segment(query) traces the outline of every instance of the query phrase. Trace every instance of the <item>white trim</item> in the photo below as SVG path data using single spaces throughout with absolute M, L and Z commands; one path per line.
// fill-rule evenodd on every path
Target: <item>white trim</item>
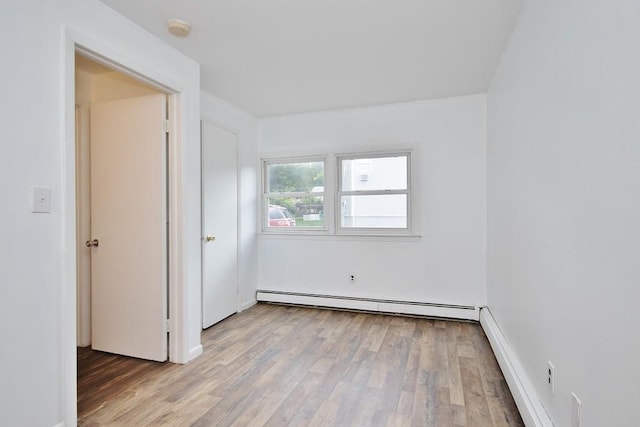
M 66 427 L 66 425 L 64 421 L 62 422 L 61 422 L 53 426 L 54 427 Z
M 553 423 L 549 418 L 538 398 L 537 394 L 515 354 L 492 315 L 490 311 L 487 307 L 480 308 L 480 323 L 488 339 L 523 420 L 527 427 L 553 427 Z
M 123 66 L 118 63 L 80 45 L 76 45 L 76 53 L 89 59 L 114 71 L 116 71 L 131 77 L 163 93 L 170 93 L 174 91 L 171 88 L 160 83 L 142 74 Z
M 75 110 L 75 37 L 66 30 L 63 39 L 63 68 L 62 72 L 63 84 L 63 103 L 61 122 L 61 139 L 63 146 L 63 167 L 62 177 L 63 187 L 61 193 L 62 204 L 63 208 L 61 213 L 62 223 L 62 231 L 61 235 L 63 252 L 62 262 L 61 319 L 61 382 L 65 420 L 60 424 L 77 425 L 77 352 L 76 347 L 77 335 L 77 307 L 76 292 L 77 284 L 76 211 L 75 144 L 75 114 L 70 113 Z
M 199 344 L 199 345 L 189 350 L 188 354 L 189 360 L 192 360 L 199 356 L 203 353 L 203 348 L 202 344 Z
M 382 242 L 386 241 L 403 242 L 413 242 L 418 243 L 422 240 L 422 235 L 392 234 L 359 234 L 353 233 L 333 234 L 317 232 L 288 233 L 284 232 L 264 232 L 256 234 L 259 239 L 308 240 L 333 240 L 356 241 L 375 241 Z
M 257 301 L 314 306 L 319 307 L 357 310 L 396 314 L 401 314 L 477 321 L 479 313 L 478 307 L 471 305 L 445 304 L 420 302 L 400 301 L 328 295 L 319 295 L 266 290 L 258 290 L 256 294 Z
M 168 110 L 170 122 L 168 151 L 167 155 L 169 159 L 167 172 L 169 176 L 168 194 L 169 200 L 168 206 L 169 234 L 169 290 L 169 306 L 170 328 L 172 332 L 169 343 L 169 361 L 176 363 L 185 363 L 192 359 L 187 356 L 188 338 L 187 340 L 189 323 L 187 319 L 188 306 L 187 289 L 188 284 L 184 277 L 185 262 L 183 242 L 182 237 L 185 233 L 183 225 L 185 198 L 182 190 L 184 181 L 183 154 L 185 150 L 186 133 L 187 133 L 184 113 L 187 107 L 184 92 L 169 94 Z

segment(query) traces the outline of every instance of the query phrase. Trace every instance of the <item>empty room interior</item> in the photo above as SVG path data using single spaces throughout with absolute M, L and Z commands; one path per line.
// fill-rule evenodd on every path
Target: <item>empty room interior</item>
M 2 45 L 6 99 L 3 108 L 1 283 L 0 424 L 10 426 L 188 425 L 199 426 L 452 426 L 629 427 L 638 425 L 640 337 L 637 331 L 640 270 L 640 3 L 636 0 L 530 0 L 318 1 L 25 0 L 3 3 Z

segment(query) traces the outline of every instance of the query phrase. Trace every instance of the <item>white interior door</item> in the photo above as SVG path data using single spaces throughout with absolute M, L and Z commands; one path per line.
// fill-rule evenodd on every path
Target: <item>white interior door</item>
M 92 283 L 92 347 L 97 350 L 163 362 L 167 358 L 167 338 L 166 329 L 167 305 L 166 134 L 164 130 L 166 115 L 166 95 L 158 94 L 148 96 L 95 104 L 91 107 L 91 238 L 98 245 L 91 247 L 92 257 L 91 279 Z
M 237 207 L 238 196 L 237 173 L 237 135 L 212 123 L 202 121 L 202 213 L 203 247 L 202 252 L 203 264 L 203 305 L 202 309 L 204 329 L 237 312 L 238 302 L 237 269 L 238 212 Z

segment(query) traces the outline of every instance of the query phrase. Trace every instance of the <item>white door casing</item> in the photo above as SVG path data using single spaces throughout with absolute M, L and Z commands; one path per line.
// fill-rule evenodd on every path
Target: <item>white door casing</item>
M 118 354 L 159 361 L 167 360 L 167 233 L 166 158 L 166 95 L 159 94 L 95 104 L 91 107 L 91 239 L 98 240 L 98 245 L 90 248 L 92 255 L 91 277 L 92 285 L 92 348 Z
M 237 311 L 238 307 L 237 259 L 238 239 L 238 220 L 237 135 L 210 122 L 202 121 L 202 249 L 202 308 L 203 328 L 207 328 Z

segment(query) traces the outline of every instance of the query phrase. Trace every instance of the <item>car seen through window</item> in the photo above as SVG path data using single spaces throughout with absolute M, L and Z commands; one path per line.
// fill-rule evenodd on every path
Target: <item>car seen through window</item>
M 296 225 L 296 221 L 285 207 L 276 205 L 269 205 L 269 227 L 293 227 Z

